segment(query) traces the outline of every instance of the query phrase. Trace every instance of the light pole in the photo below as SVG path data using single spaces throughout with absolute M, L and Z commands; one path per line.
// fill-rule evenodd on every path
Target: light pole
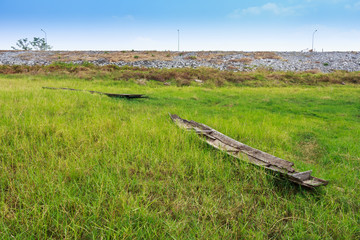
M 47 33 L 42 29 L 41 28 L 42 33 L 43 31 L 45 35 L 45 44 L 46 42 L 45 50 L 46 50 L 48 45 L 47 44 Z
M 178 53 L 180 48 L 180 46 L 179 48 L 180 44 L 180 36 L 179 29 L 177 30 L 178 32 Z
M 312 38 L 312 51 L 314 51 L 314 36 L 317 31 L 316 29 L 313 33 Z

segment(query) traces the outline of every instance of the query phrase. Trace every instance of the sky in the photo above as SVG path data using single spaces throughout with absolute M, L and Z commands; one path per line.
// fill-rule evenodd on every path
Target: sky
M 179 1 L 171 0 L 104 0 L 100 1 L 86 0 L 54 0 L 50 1 L 40 0 L 0 0 L 0 50 L 6 50 L 15 45 L 17 40 L 22 38 L 45 37 L 45 33 L 41 29 L 45 30 L 48 43 L 55 50 L 159 50 L 176 50 L 184 51 L 220 50 L 227 51 L 299 51 L 312 49 L 313 43 L 315 51 L 360 51 L 360 0 L 308 0 L 254 1 L 224 0 L 220 1 L 210 0 L 183 0 Z

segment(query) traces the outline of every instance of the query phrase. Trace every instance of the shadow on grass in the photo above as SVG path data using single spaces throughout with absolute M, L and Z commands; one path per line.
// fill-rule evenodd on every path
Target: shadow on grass
M 265 169 L 263 170 L 267 173 L 266 175 L 272 189 L 278 193 L 280 193 L 284 196 L 290 194 L 299 194 L 303 195 L 306 194 L 310 194 L 313 196 L 319 196 L 323 194 L 323 186 L 316 188 L 309 188 L 295 183 L 288 180 L 287 176 L 282 175 L 281 173 L 273 172 L 271 170 Z M 256 167 L 258 166 L 253 166 Z
M 292 195 L 300 194 L 305 197 L 309 195 L 309 194 L 314 197 L 319 198 L 324 194 L 323 186 L 315 188 L 309 188 L 295 183 L 290 181 L 287 176 L 280 173 L 272 171 L 268 169 L 250 163 L 245 160 L 238 159 L 224 152 L 220 155 L 233 166 L 238 172 L 249 171 L 247 175 L 253 175 L 253 177 L 255 173 L 259 176 L 258 178 L 260 182 L 262 177 L 264 181 L 261 187 L 266 188 L 270 191 L 273 191 L 279 194 L 283 197 L 288 197 Z M 200 142 L 199 147 L 207 148 L 206 149 L 214 153 L 214 158 L 220 151 L 215 149 L 204 142 Z M 239 177 L 239 181 L 243 181 L 243 179 Z M 254 189 L 256 184 L 254 183 Z

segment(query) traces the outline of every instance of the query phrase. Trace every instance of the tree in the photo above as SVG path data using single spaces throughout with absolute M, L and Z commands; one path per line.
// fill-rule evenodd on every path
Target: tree
M 34 37 L 33 41 L 29 43 L 34 47 L 35 50 L 50 50 L 52 47 L 46 43 L 46 42 L 45 38 L 42 38 Z
M 20 39 L 16 42 L 17 48 L 12 46 L 12 49 L 17 50 L 32 50 L 34 47 L 34 50 L 41 50 L 45 51 L 46 50 L 50 50 L 52 47 L 49 45 L 47 43 L 45 39 L 45 38 L 34 37 L 32 42 L 27 39 L 28 38 Z
M 12 45 L 12 49 L 17 50 L 32 50 L 32 49 L 29 45 L 32 43 L 26 38 L 22 39 L 19 39 L 16 43 L 16 44 L 18 48 L 17 48 L 13 46 Z

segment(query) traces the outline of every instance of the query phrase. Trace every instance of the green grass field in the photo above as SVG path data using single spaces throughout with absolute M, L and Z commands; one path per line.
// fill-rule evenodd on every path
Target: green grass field
M 30 75 L 0 75 L 0 239 L 235 239 L 360 239 L 360 87 L 356 85 L 344 85 L 273 87 L 245 87 L 228 84 L 224 87 L 196 86 L 176 87 L 150 81 L 144 87 L 133 81 L 101 80 L 97 78 L 89 80 L 65 77 Z M 196 134 L 179 129 L 169 118 L 168 113 L 175 113 L 184 118 L 203 123 L 241 142 L 295 163 L 295 168 L 300 171 L 313 170 L 313 176 L 329 180 L 329 185 L 312 191 L 291 183 L 276 174 L 232 158 L 212 148 L 197 138 Z M 42 86 L 75 88 L 115 93 L 145 93 L 151 98 L 128 100 L 81 92 L 42 89 Z

